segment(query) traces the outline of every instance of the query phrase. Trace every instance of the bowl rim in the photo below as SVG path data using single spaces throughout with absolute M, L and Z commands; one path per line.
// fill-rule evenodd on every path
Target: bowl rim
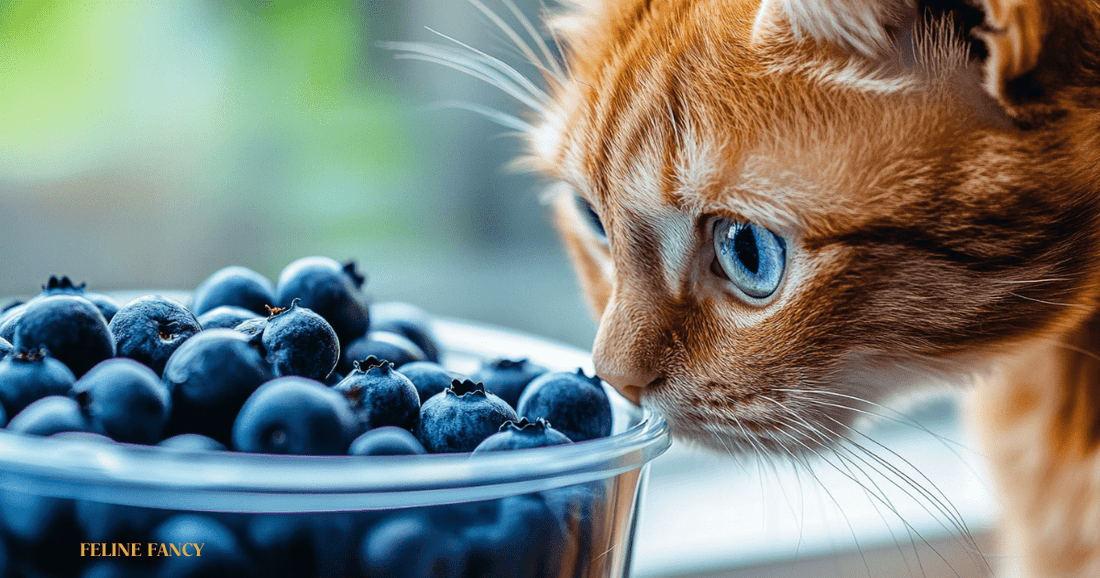
M 612 392 L 613 409 L 620 428 L 624 416 L 632 425 L 605 438 L 558 446 L 485 454 L 445 454 L 414 456 L 284 456 L 223 452 L 191 452 L 76 438 L 44 438 L 0 430 L 0 490 L 28 493 L 42 497 L 84 499 L 124 505 L 210 511 L 269 512 L 333 511 L 399 508 L 497 498 L 606 479 L 640 468 L 671 446 L 669 427 L 661 416 L 639 409 Z M 473 354 L 482 359 L 506 356 L 509 351 L 556 370 L 576 366 L 591 371 L 591 357 L 579 349 L 536 336 L 470 321 L 436 318 L 431 325 L 443 349 L 454 355 Z

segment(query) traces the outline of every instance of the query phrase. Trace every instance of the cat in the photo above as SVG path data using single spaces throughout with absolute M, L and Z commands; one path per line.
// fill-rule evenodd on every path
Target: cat
M 977 398 L 972 421 L 986 445 L 1004 505 L 1002 528 L 1009 569 L 1028 577 L 1100 576 L 1100 93 L 1100 2 L 1062 0 L 570 0 L 547 19 L 564 61 L 525 51 L 544 68 L 548 89 L 533 86 L 476 49 L 464 64 L 532 106 L 528 119 L 496 114 L 497 120 L 524 131 L 529 147 L 526 165 L 560 183 L 552 197 L 553 215 L 599 328 L 592 351 L 597 373 L 626 397 L 665 416 L 676 436 L 719 449 L 734 447 L 794 454 L 832 444 L 871 406 L 930 380 L 970 382 Z

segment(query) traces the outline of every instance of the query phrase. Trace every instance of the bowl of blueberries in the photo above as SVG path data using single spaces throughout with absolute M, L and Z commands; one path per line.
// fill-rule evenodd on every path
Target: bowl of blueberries
M 192 291 L 97 293 L 64 277 L 51 277 L 39 294 L 5 302 L 0 318 L 0 577 L 417 577 L 625 577 L 648 463 L 671 445 L 665 421 L 628 403 L 592 373 L 588 353 L 538 337 L 460 320 L 435 317 L 409 303 L 370 303 L 355 264 L 309 256 L 287 265 L 275 283 L 244 266 L 220 269 Z

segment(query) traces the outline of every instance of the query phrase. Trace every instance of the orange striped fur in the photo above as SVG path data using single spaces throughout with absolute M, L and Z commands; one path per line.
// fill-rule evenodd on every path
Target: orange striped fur
M 843 433 L 863 408 L 854 398 L 876 403 L 929 380 L 974 381 L 980 399 L 975 414 L 1003 483 L 1006 535 L 1019 555 L 1009 563 L 1027 576 L 1100 576 L 1100 196 L 1100 2 L 1057 0 L 576 0 L 549 21 L 564 48 L 569 73 L 528 133 L 534 167 L 567 185 L 554 197 L 555 217 L 599 327 L 593 353 L 599 374 L 630 398 L 665 414 L 678 436 L 720 449 L 765 447 L 781 452 L 814 448 Z M 777 291 L 767 299 L 748 299 L 715 269 L 713 229 L 719 218 L 762 225 L 786 240 L 787 268 Z M 602 241 L 572 194 L 586 198 L 608 234 Z

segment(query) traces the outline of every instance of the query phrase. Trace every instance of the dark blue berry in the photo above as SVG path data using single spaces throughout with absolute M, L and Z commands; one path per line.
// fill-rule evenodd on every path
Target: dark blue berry
M 425 361 L 426 357 L 421 349 L 411 341 L 400 335 L 385 331 L 371 331 L 370 333 L 348 344 L 344 349 L 339 368 L 344 373 L 348 373 L 352 370 L 354 361 L 362 361 L 372 356 L 380 360 L 390 361 L 396 368 L 415 361 Z
M 420 308 L 405 302 L 386 302 L 372 305 L 370 309 L 371 319 L 371 331 L 387 331 L 401 335 L 416 344 L 424 353 L 428 361 L 438 362 L 440 358 L 438 346 L 431 325 L 431 316 Z
M 266 578 L 294 578 L 318 575 L 318 550 L 315 545 L 314 521 L 320 516 L 316 514 L 291 514 L 258 514 L 250 516 L 244 534 L 251 550 L 257 553 L 255 559 L 258 574 Z
M 366 334 L 370 324 L 369 311 L 366 298 L 361 291 L 365 278 L 355 271 L 354 262 L 343 265 L 328 257 L 307 257 L 292 262 L 281 273 L 276 284 L 276 304 L 281 307 L 289 307 L 295 298 L 301 299 L 301 306 L 310 309 L 325 318 L 334 329 L 341 343 L 349 343 Z
M 421 514 L 396 515 L 377 525 L 363 538 L 360 550 L 362 569 L 369 577 L 404 578 L 459 578 L 467 576 L 466 565 L 469 552 L 465 541 L 457 536 L 438 527 Z
M 219 270 L 202 282 L 191 295 L 189 308 L 195 315 L 199 316 L 217 307 L 226 305 L 242 307 L 259 315 L 266 316 L 266 307 L 276 305 L 274 287 L 266 277 L 248 268 L 237 266 L 230 266 Z
M 26 304 L 22 303 L 0 314 L 0 338 L 10 343 L 14 341 L 15 330 L 26 308 Z
M 557 576 L 566 544 L 566 536 L 553 513 L 538 495 L 519 495 L 500 499 L 497 518 L 490 523 L 468 525 L 462 533 L 470 548 L 467 569 L 468 575 L 486 578 L 508 578 L 522 576 Z
M 100 560 L 89 565 L 80 573 L 80 578 L 140 578 L 147 574 L 141 569 L 129 566 L 123 563 L 110 560 Z
M 162 380 L 171 392 L 173 409 L 166 434 L 195 433 L 206 435 L 226 445 L 230 445 L 232 425 L 238 412 L 248 398 L 260 385 L 274 377 L 269 365 L 251 345 L 247 336 L 229 329 L 211 329 L 200 332 L 180 346 L 166 364 Z
M 318 382 L 304 377 L 290 376 L 275 379 L 258 388 L 242 407 L 233 427 L 233 448 L 238 451 L 254 453 L 309 455 L 337 455 L 346 454 L 348 447 L 358 433 L 358 422 L 343 396 Z
M 12 344 L 6 339 L 0 337 L 0 359 L 6 357 L 13 349 Z
M 409 379 L 395 370 L 390 362 L 369 358 L 362 363 L 356 362 L 354 370 L 333 388 L 344 396 L 358 419 L 361 432 L 384 426 L 394 426 L 404 428 L 411 431 L 419 418 L 420 402 L 416 388 Z
M 33 402 L 10 420 L 6 428 L 10 431 L 42 436 L 48 436 L 61 432 L 90 432 L 94 431 L 87 421 L 78 404 L 75 400 L 65 396 L 48 396 Z
M 75 377 L 66 365 L 53 358 L 44 350 L 32 350 L 30 351 L 16 351 L 0 360 L 0 403 L 4 408 L 8 416 L 14 416 L 23 410 L 27 405 L 41 398 L 53 395 L 66 395 L 75 381 Z
M 421 406 L 420 418 L 415 433 L 429 453 L 449 453 L 470 452 L 486 438 L 498 431 L 501 425 L 510 420 L 514 421 L 518 419 L 514 410 L 508 404 L 492 393 L 486 392 L 482 384 L 469 381 L 454 380 L 449 388 L 427 400 Z
M 262 344 L 267 353 L 266 358 L 278 376 L 296 375 L 320 381 L 325 379 L 336 367 L 340 352 L 340 344 L 336 333 L 325 319 L 313 311 L 301 305 L 295 299 L 286 310 L 277 310 L 268 320 L 262 334 Z
M 117 356 L 133 359 L 152 369 L 158 376 L 162 374 L 167 360 L 181 344 L 202 329 L 194 315 L 180 303 L 159 295 L 147 295 L 129 302 L 119 310 L 108 325 L 115 339 Z
M 208 516 L 188 514 L 181 514 L 170 518 L 154 530 L 150 542 L 159 545 L 163 544 L 170 556 L 162 559 L 157 578 L 240 578 L 253 576 L 252 566 L 233 532 L 222 523 Z M 191 554 L 195 554 L 196 545 L 201 546 L 201 555 L 176 555 L 169 545 L 179 548 L 189 544 Z
M 37 296 L 32 298 L 30 302 L 52 295 L 64 294 L 82 297 L 93 303 L 103 315 L 106 321 L 110 322 L 114 315 L 119 309 L 118 303 L 110 297 L 104 294 L 87 291 L 85 282 L 76 286 L 68 277 L 58 278 L 52 275 L 46 285 L 42 285 L 42 292 Z
M 586 376 L 579 368 L 576 373 L 564 372 L 546 373 L 533 380 L 527 387 L 520 399 L 517 413 L 531 419 L 543 418 L 572 440 L 577 442 L 610 436 L 612 425 L 612 413 L 609 399 L 598 378 Z
M 127 358 L 116 358 L 101 362 L 75 383 L 70 394 L 79 404 L 93 430 L 118 442 L 151 445 L 160 440 L 171 411 L 171 396 L 167 388 L 153 371 L 144 365 Z
M 420 400 L 425 401 L 449 387 L 455 376 L 438 363 L 427 361 L 415 361 L 398 366 L 398 371 L 412 381 L 418 392 Z
M 250 310 L 238 306 L 228 305 L 224 305 L 213 308 L 198 316 L 197 320 L 203 329 L 222 328 L 232 329 L 246 321 L 253 320 L 263 319 L 264 317 Z
M 348 451 L 348 455 L 414 455 L 425 454 L 426 450 L 413 434 L 404 428 L 392 426 L 383 426 L 368 431 L 357 437 L 350 446 Z
M 572 443 L 568 437 L 553 428 L 544 420 L 540 418 L 533 423 L 528 421 L 524 416 L 517 421 L 509 421 L 502 425 L 498 432 L 488 437 L 475 448 L 473 452 L 475 454 L 498 451 L 523 449 Z
M 222 443 L 207 436 L 199 434 L 179 434 L 160 441 L 156 445 L 163 448 L 179 451 L 194 452 L 227 451 L 228 448 Z
M 115 356 L 115 342 L 105 319 L 97 307 L 82 297 L 64 294 L 58 294 L 34 300 L 28 304 L 15 329 L 13 346 L 20 349 L 47 349 L 51 356 L 66 364 L 78 378 L 101 361 Z
M 469 375 L 469 379 L 483 382 L 486 389 L 498 395 L 514 408 L 518 407 L 518 401 L 525 387 L 536 377 L 548 372 L 547 368 L 530 362 L 526 359 L 496 359 L 496 360 L 484 362 L 479 368 Z

